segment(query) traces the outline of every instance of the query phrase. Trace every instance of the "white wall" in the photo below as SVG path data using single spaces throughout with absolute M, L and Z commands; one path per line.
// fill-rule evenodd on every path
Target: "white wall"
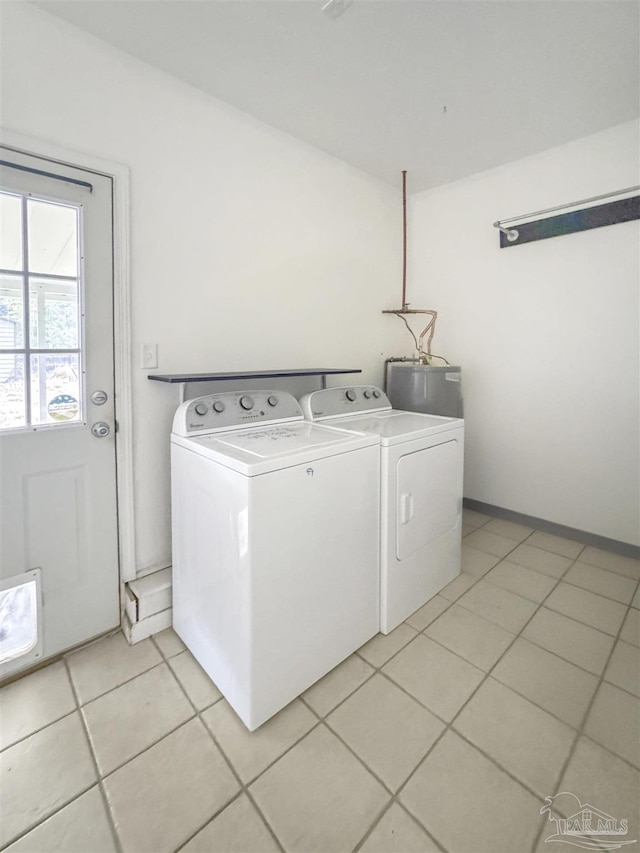
M 131 171 L 131 227 L 134 424 L 135 452 L 136 565 L 140 573 L 170 561 L 169 438 L 171 418 L 179 399 L 177 388 L 149 382 L 138 361 L 143 342 L 158 342 L 160 373 L 198 372 L 314 366 L 363 368 L 363 381 L 381 382 L 383 359 L 401 349 L 402 330 L 380 311 L 399 302 L 401 209 L 398 192 L 101 43 L 41 11 L 22 4 L 2 3 L 2 126 L 12 131 L 129 166 Z
M 639 123 L 633 122 L 412 198 L 410 209 L 410 254 L 408 298 L 416 306 L 440 311 L 433 350 L 463 367 L 467 448 L 465 493 L 466 497 L 629 543 L 639 543 L 639 377 L 638 306 L 640 242 L 638 221 L 501 249 L 493 221 L 639 184 Z

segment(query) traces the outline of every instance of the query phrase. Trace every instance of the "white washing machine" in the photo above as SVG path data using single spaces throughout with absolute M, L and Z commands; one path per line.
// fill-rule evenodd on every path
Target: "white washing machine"
M 464 420 L 395 410 L 384 393 L 374 386 L 354 386 L 318 390 L 301 398 L 300 403 L 307 419 L 362 434 L 377 435 L 380 439 L 381 471 L 381 594 L 380 631 L 386 635 L 460 574 L 463 481 Z
M 176 411 L 171 439 L 173 562 L 173 618 L 176 631 L 248 728 L 255 729 L 378 632 L 379 608 L 379 436 L 341 432 L 306 421 L 294 396 L 280 391 L 215 393 L 185 402 Z

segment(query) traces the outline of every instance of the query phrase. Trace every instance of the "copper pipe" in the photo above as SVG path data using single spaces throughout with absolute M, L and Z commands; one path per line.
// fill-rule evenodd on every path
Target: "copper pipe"
M 434 335 L 437 312 L 432 310 L 420 309 L 410 309 L 406 299 L 407 257 L 407 203 L 406 182 L 407 170 L 402 170 L 403 212 L 403 259 L 402 282 L 402 309 L 383 310 L 383 313 L 394 314 L 402 319 L 413 338 L 416 348 L 419 363 L 428 363 L 431 355 L 431 343 Z M 406 319 L 406 314 L 426 314 L 432 317 L 417 339 Z M 424 340 L 428 333 L 425 353 Z M 386 383 L 386 367 L 385 369 L 385 385 Z
M 407 309 L 408 305 L 406 301 L 406 287 L 407 265 L 407 219 L 406 184 L 406 179 L 407 171 L 403 169 L 402 174 L 403 210 L 403 262 L 402 285 L 402 301 L 401 303 L 403 310 Z

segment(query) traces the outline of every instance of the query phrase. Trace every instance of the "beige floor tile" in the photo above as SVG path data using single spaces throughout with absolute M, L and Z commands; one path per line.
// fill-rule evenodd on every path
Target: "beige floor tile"
M 360 848 L 361 853 L 439 853 L 440 848 L 435 844 L 411 816 L 395 802 L 385 814 Z
M 317 717 L 297 698 L 253 732 L 249 732 L 225 700 L 217 703 L 202 714 L 202 718 L 223 751 L 244 783 L 248 784 L 314 727 L 317 723 Z
M 541 607 L 535 614 L 522 633 L 523 638 L 597 675 L 602 674 L 615 641 L 613 637 L 545 607 Z
M 402 623 L 387 635 L 382 634 L 378 634 L 358 650 L 358 654 L 374 667 L 379 668 L 401 649 L 409 643 L 416 635 L 417 631 L 406 623 Z
M 634 608 L 631 608 L 626 617 L 620 636 L 621 639 L 636 646 L 640 646 L 640 612 Z
M 493 519 L 485 525 L 483 529 L 489 532 L 517 542 L 521 542 L 528 538 L 535 530 L 522 524 L 503 519 Z
M 445 610 L 450 606 L 451 602 L 439 595 L 436 595 L 414 613 L 407 618 L 406 622 L 417 631 L 421 631 L 430 624 Z
M 195 718 L 106 778 L 105 787 L 123 849 L 140 853 L 162 853 L 174 850 L 183 844 L 217 812 L 239 792 L 239 785 L 202 723 Z
M 152 637 L 154 641 L 165 658 L 170 658 L 184 651 L 186 647 L 180 638 L 172 628 L 168 628 Z
M 545 550 L 575 560 L 585 547 L 583 543 L 573 540 L 536 530 L 527 541 L 528 545 Z
M 417 702 L 380 674 L 376 674 L 339 707 L 326 718 L 327 725 L 335 731 L 376 775 L 392 790 L 396 791 L 408 777 L 444 729 L 444 724 Z
M 517 634 L 531 617 L 537 608 L 537 604 L 521 596 L 489 583 L 481 579 L 475 586 L 459 599 L 458 604 L 495 623 L 511 633 Z
M 561 582 L 553 591 L 545 602 L 546 607 L 590 626 L 605 633 L 616 636 L 628 609 L 619 603 L 574 586 Z
M 500 557 L 488 553 L 473 547 L 465 542 L 463 542 L 461 556 L 462 571 L 468 574 L 478 578 L 483 576 L 500 561 Z
M 450 721 L 485 676 L 483 672 L 423 635 L 419 635 L 414 641 L 403 650 L 383 668 L 383 672 L 404 689 L 444 720 Z
M 553 790 L 576 736 L 575 731 L 511 690 L 490 677 L 482 685 L 462 711 L 454 724 L 455 729 L 495 760 L 501 766 L 543 797 Z
M 580 725 L 598 684 L 598 679 L 594 676 L 558 657 L 519 638 L 498 663 L 492 673 L 493 677 L 575 728 Z
M 389 801 L 389 794 L 336 737 L 322 725 L 315 729 L 250 786 L 250 792 L 285 850 L 313 853 L 352 850 Z
M 636 587 L 636 581 L 625 576 L 578 561 L 568 570 L 562 581 L 581 587 L 595 593 L 622 603 L 627 604 L 632 600 Z
M 0 689 L 0 750 L 5 748 L 71 712 L 77 708 L 64 662 L 57 662 L 24 677 Z
M 522 853 L 531 849 L 539 826 L 539 801 L 492 762 L 450 730 L 443 738 L 416 772 L 400 795 L 401 802 L 416 816 L 438 843 L 457 853 Z
M 516 563 L 525 567 L 542 573 L 555 578 L 561 577 L 566 571 L 573 561 L 571 559 L 525 543 L 519 546 L 509 554 L 509 561 Z
M 517 594 L 528 599 L 539 603 L 543 601 L 556 584 L 557 580 L 504 559 L 485 576 L 485 580 Z
M 332 710 L 372 675 L 375 670 L 365 661 L 356 654 L 352 655 L 322 678 L 302 694 L 302 698 L 319 716 L 323 717 Z
M 477 528 L 481 527 L 485 524 L 492 520 L 492 516 L 473 510 L 464 507 L 463 512 L 463 522 Z
M 636 591 L 636 592 L 632 601 L 632 606 L 637 609 L 640 609 L 640 586 Z
M 463 538 L 476 530 L 477 528 L 476 526 L 468 524 L 463 521 L 462 526 L 462 536 Z
M 172 657 L 168 662 L 175 675 L 197 710 L 201 711 L 218 701 L 222 696 L 220 691 L 188 650 Z
M 447 612 L 443 614 L 426 629 L 425 635 L 445 646 L 481 669 L 486 671 L 491 668 L 514 639 L 514 635 L 493 623 L 454 603 Z
M 465 543 L 473 547 L 498 557 L 503 558 L 516 547 L 517 543 L 512 539 L 489 532 L 484 527 L 465 537 Z
M 622 641 L 618 641 L 615 647 L 605 673 L 605 680 L 635 695 L 640 698 L 640 648 Z
M 82 710 L 101 774 L 105 776 L 138 754 L 194 716 L 194 711 L 173 677 L 167 665 L 163 663 L 84 706 Z
M 78 712 L 74 712 L 31 736 L 10 747 L 0 754 L 0 848 L 47 817 L 96 783 L 97 778 L 86 735 Z
M 476 583 L 477 578 L 462 571 L 459 576 L 440 591 L 439 595 L 451 602 L 455 601 Z
M 79 701 L 83 704 L 116 687 L 163 661 L 161 655 L 150 640 L 145 640 L 130 647 L 123 634 L 119 632 L 66 657 L 74 685 L 78 694 Z
M 588 736 L 637 767 L 640 767 L 640 704 L 636 698 L 614 686 L 603 681 L 588 716 L 584 731 Z
M 550 853 L 549 848 L 555 849 L 556 843 L 553 839 L 556 834 L 557 826 L 550 814 L 546 814 L 541 820 L 541 826 L 542 830 L 537 844 L 533 853 Z M 558 842 L 559 848 L 565 845 Z M 567 851 L 573 849 L 567 846 Z M 547 841 L 547 838 L 551 838 L 553 840 Z
M 103 798 L 97 785 L 57 812 L 33 830 L 5 849 L 5 853 L 46 853 L 53 850 L 62 853 L 115 853 L 117 847 L 108 818 Z
M 623 556 L 589 546 L 585 548 L 580 557 L 583 562 L 636 579 L 640 579 L 640 560 L 635 559 Z
M 192 839 L 184 847 L 180 848 L 180 853 L 273 853 L 277 853 L 279 847 L 252 803 L 246 795 L 242 794 L 222 811 L 217 817 L 208 824 Z
M 558 790 L 566 790 L 575 794 L 582 803 L 588 803 L 620 820 L 628 819 L 628 828 L 627 839 L 640 839 L 640 772 L 587 738 L 581 736 L 560 784 Z

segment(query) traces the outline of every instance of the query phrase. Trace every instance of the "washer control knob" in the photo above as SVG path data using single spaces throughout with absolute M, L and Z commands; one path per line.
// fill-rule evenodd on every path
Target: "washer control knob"
M 345 395 L 347 400 L 352 401 L 352 402 L 356 400 L 356 392 L 352 389 L 348 389 L 350 390 L 347 390 Z
M 254 400 L 249 396 L 244 396 L 240 397 L 239 404 L 243 409 L 248 411 L 252 409 L 254 405 Z
M 368 399 L 371 397 L 371 391 L 367 390 L 366 389 L 363 393 L 365 398 Z
M 267 401 L 269 406 L 273 407 L 277 406 L 278 402 L 278 398 L 276 396 L 272 395 L 268 397 Z
M 194 408 L 197 415 L 202 416 L 204 416 L 207 412 L 207 408 L 206 404 L 202 403 L 197 403 Z
M 373 393 L 374 398 L 378 399 L 381 395 L 381 393 L 378 389 L 374 389 L 372 393 Z
M 220 400 L 216 400 L 213 404 L 213 409 L 216 413 L 220 413 L 224 411 L 225 409 L 225 404 Z

